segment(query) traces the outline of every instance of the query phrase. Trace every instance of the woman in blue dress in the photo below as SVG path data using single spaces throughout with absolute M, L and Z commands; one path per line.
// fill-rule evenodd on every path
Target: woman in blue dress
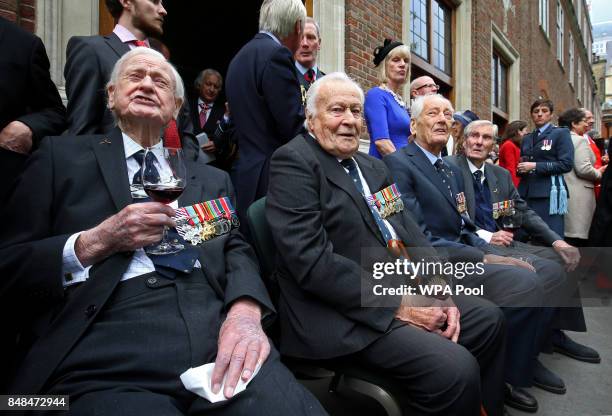
M 370 137 L 370 145 L 369 154 L 376 157 L 380 158 L 398 149 L 407 145 L 410 134 L 410 116 L 406 105 L 401 96 L 403 86 L 410 78 L 410 61 L 411 57 L 409 47 L 399 42 L 385 39 L 384 44 L 374 50 L 374 63 L 379 71 L 380 85 L 369 90 L 366 96 L 364 106 L 366 123 Z

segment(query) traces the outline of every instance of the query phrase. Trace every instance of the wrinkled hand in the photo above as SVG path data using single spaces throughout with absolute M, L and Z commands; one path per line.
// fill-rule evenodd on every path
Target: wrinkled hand
M 208 142 L 203 145 L 202 146 L 202 150 L 207 153 L 213 153 L 217 150 L 216 149 L 214 141 L 210 140 Z
M 390 139 L 380 139 L 375 141 L 376 148 L 381 155 L 384 156 L 388 154 L 392 153 L 396 151 L 396 149 L 393 143 Z
M 232 397 L 240 376 L 245 382 L 251 377 L 257 365 L 263 363 L 267 358 L 270 352 L 270 345 L 268 339 L 261 326 L 261 309 L 255 301 L 248 299 L 240 299 L 234 303 L 221 327 L 218 343 L 218 351 L 211 380 L 211 384 L 213 393 L 218 393 L 223 382 L 223 377 L 227 373 L 225 383 L 224 396 L 228 398 Z
M 460 330 L 459 319 L 460 315 L 459 311 L 454 305 L 452 300 L 449 298 L 443 301 L 435 299 L 431 302 L 431 306 L 411 306 L 403 305 L 399 307 L 396 313 L 396 318 L 413 326 L 421 328 L 429 332 L 434 332 L 456 342 L 458 338 Z M 446 330 L 442 330 L 445 324 L 447 325 Z
M 527 269 L 533 272 L 537 270 L 529 263 L 525 261 L 511 257 L 507 257 L 491 254 L 486 254 L 483 259 L 484 263 L 504 265 L 520 267 Z
M 517 166 L 517 172 L 520 173 L 524 174 L 536 169 L 536 162 L 520 162 Z
M 162 238 L 164 226 L 173 227 L 177 224 L 171 219 L 174 214 L 174 209 L 164 204 L 156 202 L 147 202 L 128 205 L 118 213 L 108 218 L 97 226 L 80 234 L 75 245 L 75 252 L 82 265 L 86 267 L 115 253 L 135 250 L 159 242 Z
M 606 170 L 608 166 L 609 165 L 605 164 L 603 165 L 599 168 L 597 169 L 600 175 L 600 179 L 602 177 Z
M 501 230 L 494 233 L 493 234 L 490 241 L 490 244 L 504 246 L 508 246 L 512 244 L 513 240 L 513 235 L 511 232 L 503 231 L 505 230 Z
M 552 247 L 563 260 L 565 264 L 566 271 L 570 272 L 576 269 L 580 261 L 581 257 L 579 249 L 569 244 L 563 240 L 558 240 L 552 243 Z
M 32 131 L 27 125 L 19 121 L 13 121 L 4 127 L 0 133 L 0 146 L 6 149 L 17 153 L 26 154 L 30 153 L 32 146 Z

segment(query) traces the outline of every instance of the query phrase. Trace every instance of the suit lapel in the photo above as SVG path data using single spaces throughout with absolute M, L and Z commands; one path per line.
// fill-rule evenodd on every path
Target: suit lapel
M 305 140 L 310 144 L 321 164 L 328 180 L 333 183 L 347 193 L 357 207 L 364 221 L 372 232 L 382 243 L 386 245 L 378 228 L 363 196 L 361 195 L 350 177 L 334 156 L 331 155 L 324 151 L 316 141 L 309 135 L 305 135 Z M 372 171 L 371 163 L 364 158 L 357 156 L 356 159 L 362 173 L 370 185 L 368 178 L 371 177 L 372 183 L 376 182 L 377 175 L 370 175 L 370 172 L 365 172 L 363 171 Z
M 475 193 L 473 183 L 473 177 L 469 168 L 466 157 L 463 155 L 455 157 L 458 163 L 464 180 L 465 186 L 465 193 L 468 212 L 470 218 L 475 218 Z
M 109 192 L 118 211 L 133 202 L 129 188 L 129 181 L 125 159 L 125 154 L 122 135 L 120 129 L 116 128 L 108 135 L 97 141 L 93 142 L 92 145 L 102 177 L 103 177 Z
M 497 202 L 500 200 L 499 196 L 500 194 L 499 185 L 497 177 L 491 168 L 485 162 L 485 176 L 491 195 L 491 202 Z
M 538 144 L 549 136 L 553 129 L 553 128 L 552 124 L 548 124 L 550 125 L 542 132 L 538 135 L 537 141 L 533 143 L 533 145 L 534 147 L 538 145 Z
M 196 161 L 192 160 L 189 158 L 185 158 L 185 162 L 187 174 L 187 181 L 186 186 L 183 192 L 179 198 L 178 203 L 179 207 L 182 207 L 195 204 L 196 203 L 202 202 L 202 188 L 197 183 L 204 183 L 203 179 L 198 182 L 196 165 Z
M 448 191 L 447 186 L 442 181 L 435 167 L 431 163 L 427 157 L 413 141 L 405 147 L 406 151 L 413 162 L 424 175 L 424 179 L 429 181 L 439 190 L 446 200 L 450 203 L 454 210 L 457 210 L 456 205 Z
M 110 47 L 117 55 L 118 57 L 122 56 L 130 50 L 129 45 L 122 42 L 116 34 L 112 33 L 104 36 L 105 41 Z

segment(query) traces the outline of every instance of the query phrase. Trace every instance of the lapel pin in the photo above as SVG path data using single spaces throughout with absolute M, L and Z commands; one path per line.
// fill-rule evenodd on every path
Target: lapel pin
M 108 138 L 104 138 L 98 143 L 101 144 L 111 144 L 111 142 Z

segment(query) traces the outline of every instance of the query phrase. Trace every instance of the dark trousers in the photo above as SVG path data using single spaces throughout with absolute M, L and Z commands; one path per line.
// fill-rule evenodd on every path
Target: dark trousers
M 550 198 L 525 198 L 526 201 L 529 207 L 534 210 L 551 229 L 560 236 L 564 236 L 564 215 L 549 215 L 550 202 Z
M 388 388 L 397 395 L 407 415 L 479 415 L 482 402 L 490 416 L 501 415 L 503 408 L 503 393 L 505 330 L 504 319 L 499 309 L 486 300 L 473 297 L 458 296 L 453 298 L 461 313 L 460 325 L 461 329 L 459 340 L 455 343 L 434 333 L 397 321 L 387 333 L 364 349 L 346 358 L 389 377 Z
M 214 361 L 216 355 L 218 334 L 223 318 L 224 303 L 216 295 L 199 269 L 189 276 L 173 280 L 164 278 L 155 273 L 131 279 L 121 283 L 89 329 L 55 371 L 49 394 L 69 394 L 71 402 L 71 413 L 77 415 L 194 415 L 203 412 L 207 414 L 249 415 L 326 414 L 315 399 L 297 382 L 280 362 L 275 349 L 245 391 L 228 401 L 212 404 L 185 389 L 179 377 L 187 369 Z

